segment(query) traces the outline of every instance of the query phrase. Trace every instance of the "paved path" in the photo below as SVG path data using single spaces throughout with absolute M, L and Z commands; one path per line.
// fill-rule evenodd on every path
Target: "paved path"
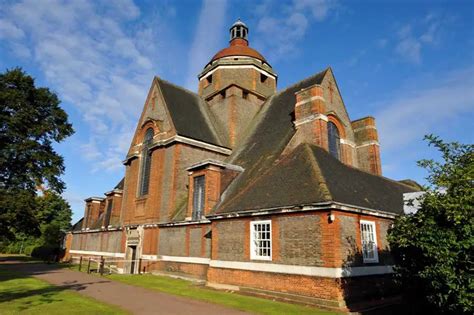
M 80 272 L 62 268 L 58 268 L 53 265 L 42 264 L 38 263 L 26 263 L 18 261 L 0 261 L 0 268 L 10 269 L 16 271 L 44 280 L 52 284 L 65 289 L 76 291 L 81 294 L 109 304 L 115 305 L 134 314 L 172 314 L 201 315 L 222 314 L 229 315 L 246 314 L 246 313 L 214 304 L 189 299 L 175 296 L 139 287 L 133 286 Z

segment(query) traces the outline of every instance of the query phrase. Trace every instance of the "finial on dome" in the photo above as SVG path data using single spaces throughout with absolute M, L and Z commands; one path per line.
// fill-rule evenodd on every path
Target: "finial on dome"
M 248 28 L 245 23 L 240 20 L 240 18 L 238 18 L 236 22 L 231 26 L 230 31 L 230 41 L 232 41 L 235 39 L 239 38 L 248 41 L 247 37 L 248 35 Z

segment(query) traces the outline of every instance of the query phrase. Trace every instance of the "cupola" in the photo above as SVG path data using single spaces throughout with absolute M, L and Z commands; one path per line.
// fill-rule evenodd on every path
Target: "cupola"
M 239 19 L 230 28 L 230 41 L 228 47 L 223 48 L 213 56 L 198 76 L 199 80 L 198 94 L 209 104 L 209 109 L 223 128 L 222 132 L 224 140 L 229 148 L 234 148 L 242 138 L 249 123 L 260 109 L 265 100 L 276 92 L 277 76 L 270 65 L 260 53 L 249 46 L 249 27 Z
M 248 28 L 245 23 L 244 23 L 239 19 L 231 26 L 230 31 L 230 41 L 232 45 L 232 41 L 237 40 L 244 40 L 248 45 L 247 35 L 248 37 Z
M 277 76 L 268 62 L 259 52 L 249 46 L 249 29 L 245 23 L 239 19 L 229 28 L 230 38 L 229 46 L 222 49 L 216 53 L 198 76 L 199 80 L 199 94 L 207 100 L 208 96 L 220 91 L 232 83 L 240 86 L 265 98 L 276 92 L 276 86 Z

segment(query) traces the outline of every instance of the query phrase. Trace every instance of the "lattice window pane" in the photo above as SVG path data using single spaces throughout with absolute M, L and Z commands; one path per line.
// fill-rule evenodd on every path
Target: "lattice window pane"
M 340 138 L 339 131 L 337 127 L 333 122 L 329 121 L 327 125 L 328 131 L 328 141 L 329 151 L 331 155 L 338 159 L 340 159 Z
M 251 259 L 258 259 L 271 260 L 271 221 L 256 221 L 251 223 Z
M 360 225 L 361 235 L 361 241 L 363 258 L 364 262 L 378 262 L 378 257 L 376 237 L 375 223 L 370 221 L 361 221 Z
M 142 168 L 141 172 L 140 191 L 140 196 L 147 195 L 149 191 L 149 186 L 151 166 L 151 155 L 150 146 L 152 142 L 154 133 L 153 129 L 150 128 L 146 131 L 143 143 L 142 158 Z
M 194 178 L 193 185 L 193 191 L 194 189 L 193 196 L 193 220 L 197 220 L 201 219 L 204 210 L 205 192 L 205 177 L 203 176 L 198 176 Z

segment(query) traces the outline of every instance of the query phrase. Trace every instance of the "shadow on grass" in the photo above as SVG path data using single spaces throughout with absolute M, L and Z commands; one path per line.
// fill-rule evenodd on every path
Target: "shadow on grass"
M 19 310 L 23 311 L 39 305 L 63 301 L 57 294 L 63 291 L 69 290 L 74 291 L 81 291 L 92 285 L 111 282 L 109 280 L 105 280 L 89 282 L 79 281 L 65 281 L 60 285 L 54 285 L 43 282 L 34 283 L 21 281 L 15 282 L 15 280 L 27 280 L 37 275 L 53 273 L 67 267 L 60 264 L 49 264 L 38 261 L 35 261 L 28 257 L 14 256 L 2 256 L 0 259 L 0 303 L 11 302 L 17 300 L 31 297 L 31 300 L 27 299 L 19 306 Z M 1 285 L 6 281 L 13 281 L 11 283 Z

